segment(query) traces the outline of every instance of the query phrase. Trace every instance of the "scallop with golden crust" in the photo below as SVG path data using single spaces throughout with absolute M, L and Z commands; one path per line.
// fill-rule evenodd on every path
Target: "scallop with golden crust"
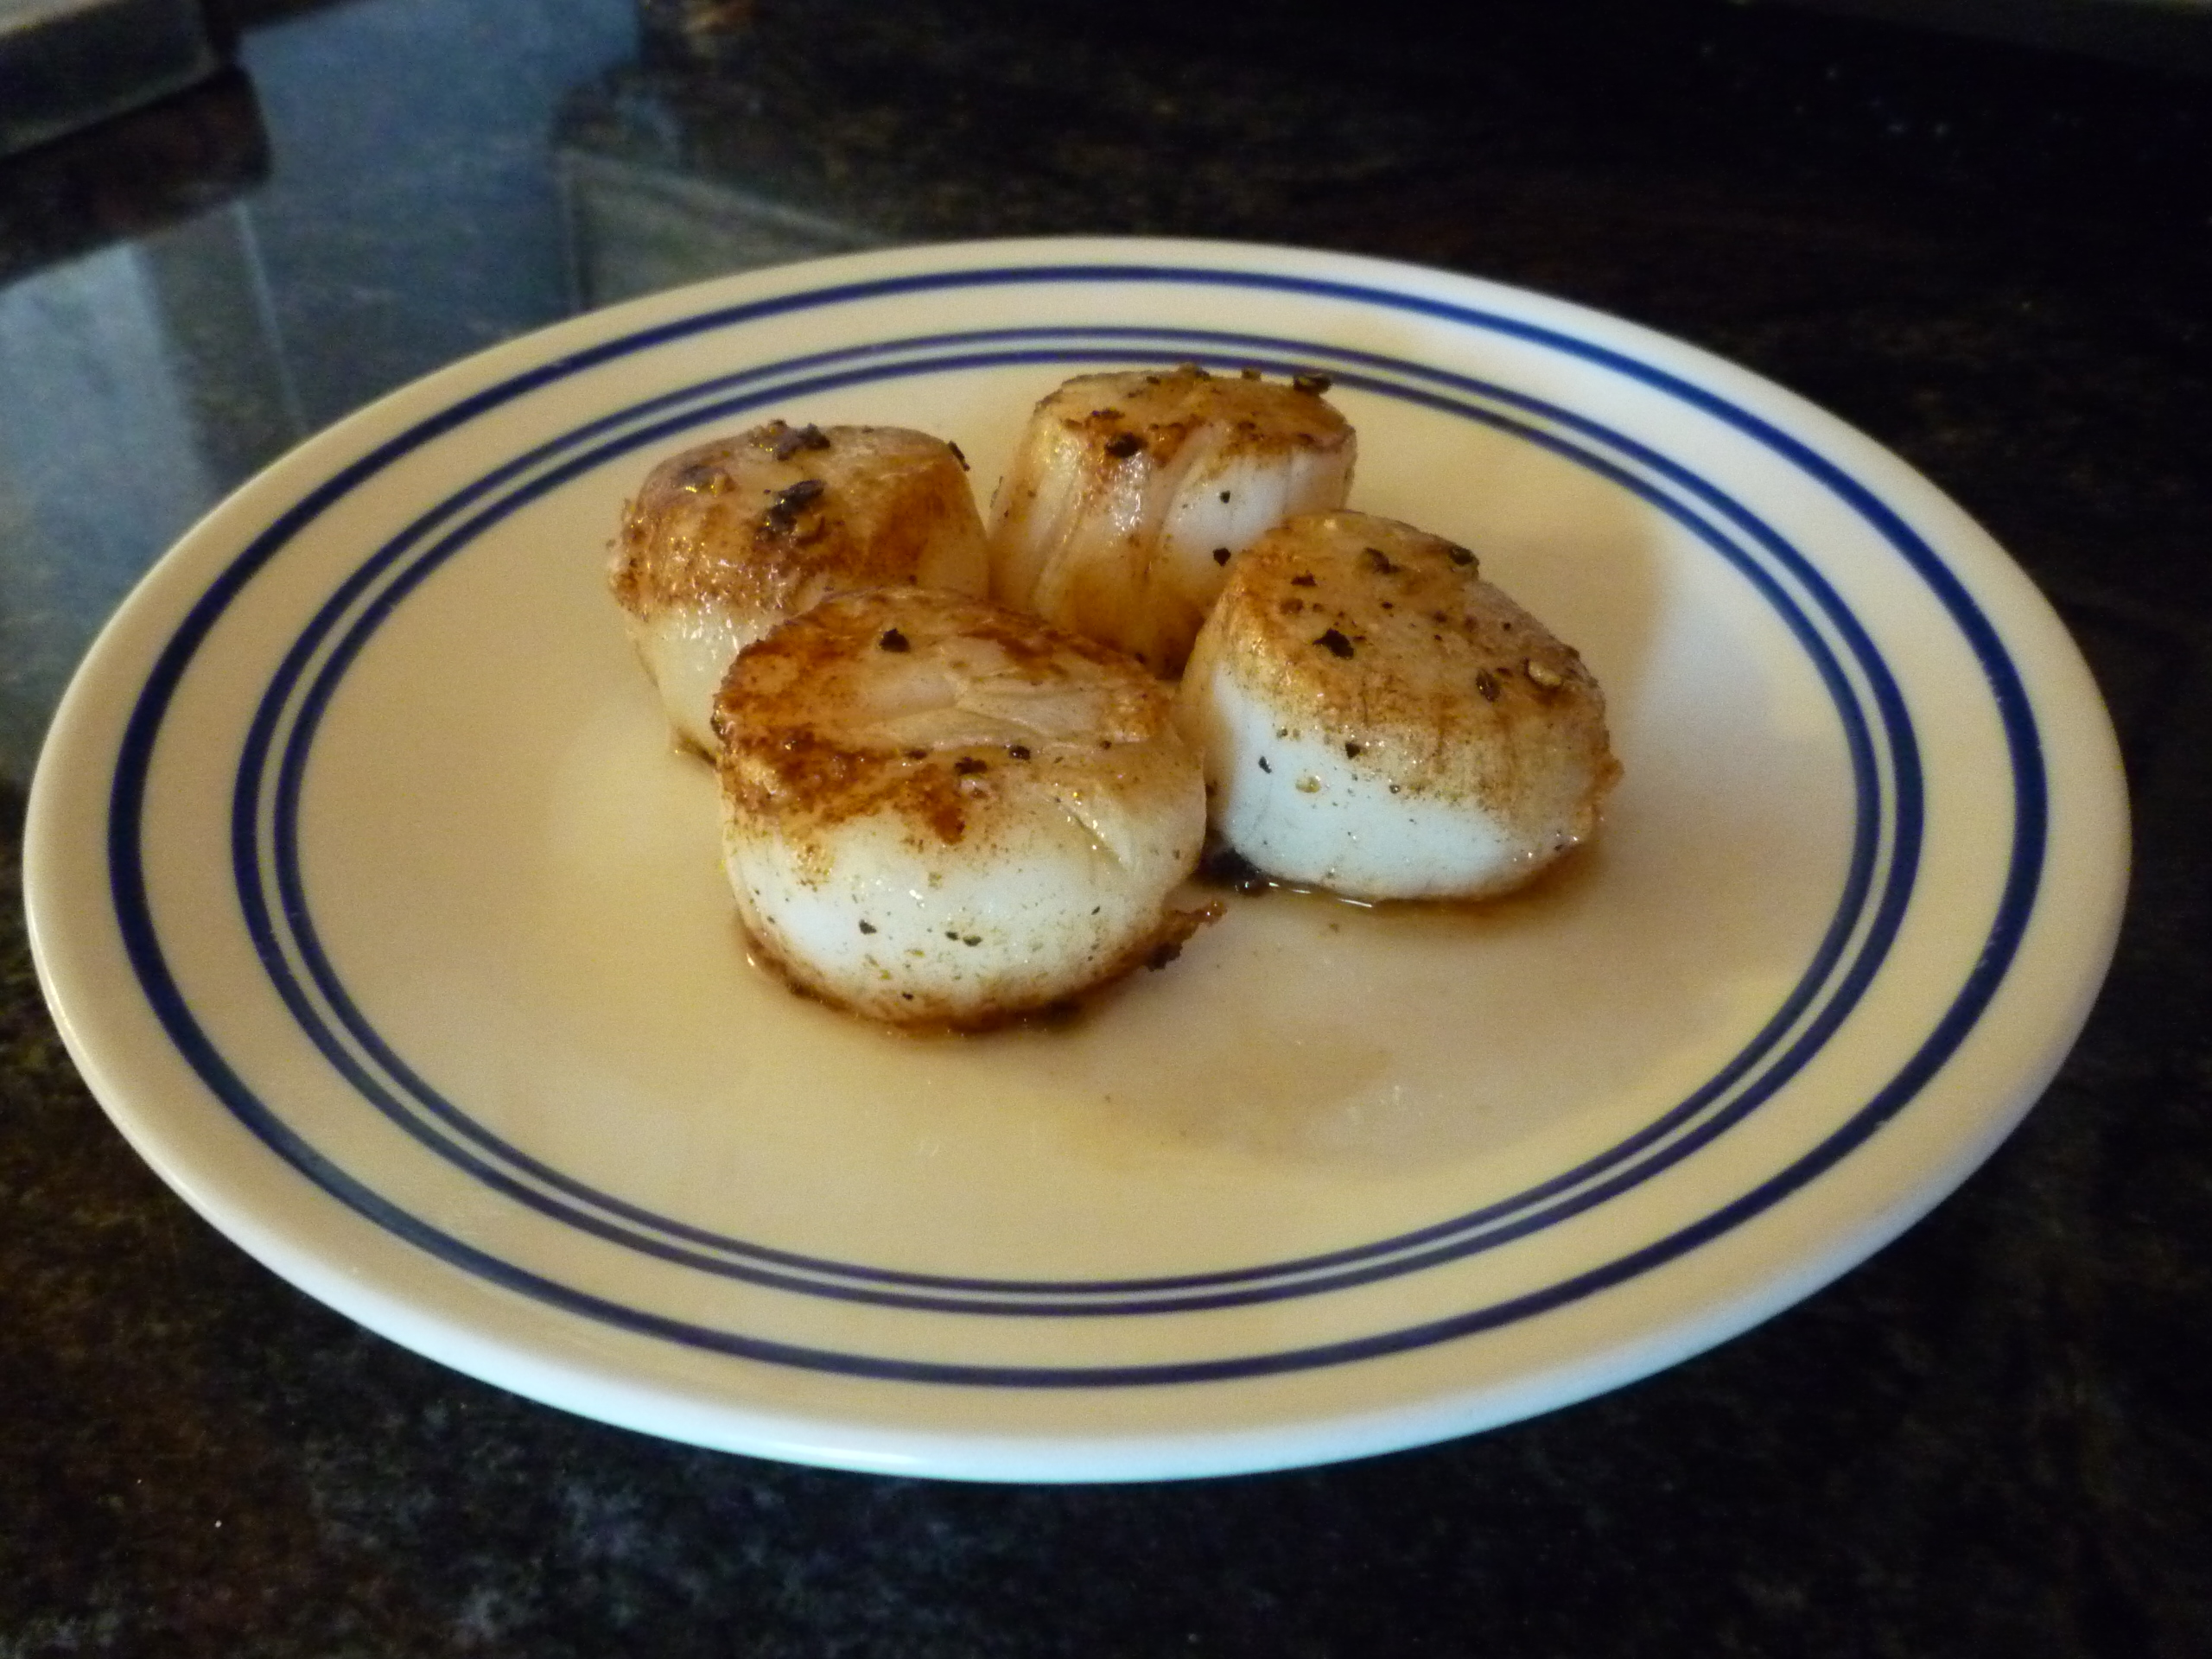
M 1349 487 L 1357 445 L 1351 426 L 1322 395 L 1326 384 L 1316 376 L 1287 383 L 1213 373 L 1188 365 L 1173 370 L 1088 375 L 1071 379 L 1039 404 L 995 496 L 991 543 L 994 598 L 1129 652 L 1159 675 L 1179 672 L 1234 554 L 1287 516 L 1340 505 Z
M 1195 866 L 1205 832 L 1205 794 L 1198 763 L 1172 725 L 1172 692 L 1125 656 L 1019 613 L 947 594 L 901 588 L 831 598 L 747 650 L 732 666 L 716 701 L 728 868 L 743 919 L 760 954 L 800 990 L 871 1018 L 905 1027 L 981 1029 L 1167 957 L 1205 916 L 1174 909 L 1169 896 Z
M 1402 523 L 1359 512 L 1335 512 L 1290 520 L 1242 554 L 1192 652 L 1179 696 L 1177 722 L 1204 757 L 1215 832 L 1259 869 L 1279 879 L 1368 899 L 1486 896 L 1516 887 L 1597 830 L 1603 800 L 1620 772 L 1609 745 L 1602 692 L 1579 655 L 1479 574 L 1471 552 Z
M 709 715 L 721 676 L 741 648 L 831 593 L 912 582 L 982 596 L 988 583 L 984 535 L 960 454 L 950 444 L 920 432 L 889 427 L 798 426 L 774 421 L 674 454 L 655 467 L 626 512 L 610 569 L 610 583 L 679 737 L 710 755 L 715 748 Z

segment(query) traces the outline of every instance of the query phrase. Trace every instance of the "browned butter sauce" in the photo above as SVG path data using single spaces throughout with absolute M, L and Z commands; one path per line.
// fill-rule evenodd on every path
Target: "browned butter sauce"
M 1436 925 L 1478 928 L 1519 924 L 1548 906 L 1554 907 L 1574 899 L 1595 878 L 1602 842 L 1592 841 L 1568 849 L 1522 887 L 1506 893 L 1471 899 L 1376 901 L 1347 897 L 1269 876 L 1234 849 L 1218 842 L 1210 842 L 1193 879 L 1193 885 L 1250 898 L 1281 895 L 1312 899 L 1385 918 L 1390 925 Z
M 912 1059 L 918 1049 L 979 1067 L 993 1084 L 1057 1101 L 1050 1132 L 1101 1166 L 1149 1167 L 1176 1147 L 1283 1163 L 1366 1169 L 1377 1174 L 1495 1150 L 1541 1116 L 1536 1101 L 1515 1099 L 1492 1109 L 1483 1085 L 1485 995 L 1477 982 L 1491 949 L 1549 928 L 1590 898 L 1604 854 L 1600 844 L 1574 852 L 1518 893 L 1486 900 L 1368 903 L 1268 882 L 1220 861 L 1177 897 L 1184 909 L 1210 906 L 1223 913 L 1214 925 L 1200 928 L 1177 960 L 983 1033 L 881 1032 Z M 1368 1006 L 1378 962 L 1424 962 L 1435 1012 L 1422 1016 L 1402 994 L 1383 991 L 1384 1007 Z M 1441 1042 L 1466 1052 L 1466 1070 L 1440 1077 L 1407 1055 Z
M 1377 929 L 1409 939 L 1478 941 L 1485 934 L 1543 925 L 1546 915 L 1575 901 L 1596 879 L 1600 844 L 1590 843 L 1572 849 L 1512 893 L 1478 899 L 1379 902 L 1345 897 L 1269 877 L 1226 846 L 1211 845 L 1174 906 L 1192 920 L 1185 939 L 1230 912 L 1235 906 L 1268 899 L 1281 906 L 1315 906 L 1313 926 L 1332 933 L 1346 925 Z M 1090 1030 L 1122 999 L 1131 981 L 1119 977 L 1109 983 L 982 1028 L 883 1027 L 890 1035 L 903 1039 L 989 1039 L 1004 1033 L 1073 1033 Z M 792 980 L 733 915 L 732 925 L 747 962 L 804 1001 L 822 1001 Z M 1187 947 L 1179 940 L 1154 952 L 1143 967 L 1155 972 L 1171 969 Z

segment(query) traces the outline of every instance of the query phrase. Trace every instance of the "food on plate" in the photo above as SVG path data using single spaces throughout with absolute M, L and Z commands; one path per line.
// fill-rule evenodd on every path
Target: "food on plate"
M 1123 655 L 1027 616 L 957 595 L 906 587 L 831 597 L 747 649 L 733 664 L 715 701 L 727 868 L 758 955 L 797 988 L 840 1007 L 895 1025 L 960 1029 L 987 1027 L 1171 957 L 1208 912 L 1174 908 L 1169 896 L 1195 866 L 1205 835 L 1205 789 L 1198 761 L 1172 724 L 1173 690 Z
M 662 461 L 626 512 L 611 582 L 677 732 L 718 760 L 726 870 L 757 960 L 821 1001 L 896 1027 L 974 1031 L 1059 1004 L 1144 964 L 1162 965 L 1220 906 L 1187 908 L 1176 897 L 1213 837 L 1208 870 L 1373 900 L 1486 897 L 1517 887 L 1592 834 L 1617 776 L 1599 686 L 1578 655 L 1480 575 L 1471 551 L 1404 524 L 1344 509 L 1356 439 L 1317 376 L 1281 383 L 1185 367 L 1074 378 L 1039 403 L 1001 483 L 987 543 L 957 449 L 917 431 L 771 423 Z
M 1235 553 L 1286 516 L 1341 505 L 1348 490 L 1357 448 L 1351 426 L 1322 396 L 1327 383 L 1317 375 L 1284 383 L 1249 376 L 1218 376 L 1191 365 L 1178 369 L 1085 375 L 1069 380 L 1038 404 L 996 493 L 990 542 L 994 598 L 1128 652 L 1161 676 L 1179 671 Z
M 634 643 L 680 738 L 708 754 L 715 752 L 709 714 L 723 674 L 741 649 L 831 593 L 911 582 L 982 596 L 989 585 L 985 537 L 958 450 L 921 432 L 888 427 L 791 425 L 779 420 L 685 450 L 657 465 L 625 513 L 608 575 Z
M 1514 888 L 1596 831 L 1604 798 L 1620 772 L 1609 747 L 1601 690 L 1579 655 L 1479 574 L 1474 554 L 1444 539 L 1387 518 L 1342 510 L 1296 518 L 1269 532 L 1240 555 L 1191 655 L 1178 698 L 1176 721 L 1204 760 L 1214 832 L 1236 853 L 1274 879 L 1364 899 L 1484 897 Z

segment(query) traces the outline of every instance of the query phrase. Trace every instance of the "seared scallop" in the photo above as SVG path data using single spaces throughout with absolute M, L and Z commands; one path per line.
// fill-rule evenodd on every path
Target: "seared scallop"
M 1307 376 L 1287 384 L 1254 377 L 1217 376 L 1189 365 L 1170 371 L 1087 375 L 1068 381 L 1038 405 L 996 495 L 991 537 L 992 593 L 997 600 L 1128 652 L 1161 676 L 1179 672 L 1235 553 L 1287 516 L 1340 505 L 1349 487 L 1357 448 L 1351 426 L 1322 396 L 1326 382 Z
M 624 516 L 609 574 L 634 643 L 680 738 L 711 755 L 715 750 L 709 715 L 722 676 L 741 649 L 830 594 L 909 582 L 982 596 L 988 584 L 985 537 L 961 457 L 951 445 L 922 433 L 896 428 L 792 426 L 776 421 L 675 454 L 655 467 Z
M 1620 772 L 1609 747 L 1601 691 L 1579 655 L 1486 580 L 1469 550 L 1395 521 L 1347 511 L 1293 519 L 1241 554 L 1192 654 L 1179 693 L 1176 721 L 1205 760 L 1214 832 L 1260 870 L 1281 880 L 1368 899 L 1487 896 L 1516 887 L 1597 830 L 1603 801 Z
M 728 873 L 759 956 L 800 990 L 869 1018 L 904 1026 L 978 1029 L 1069 997 L 1145 963 L 1165 962 L 1205 916 L 1174 908 L 1169 896 L 1194 868 L 1205 834 L 1205 791 L 1198 760 L 1173 728 L 1172 692 L 1127 657 L 1020 614 L 950 594 L 905 588 L 831 598 L 746 651 L 733 665 L 716 700 Z

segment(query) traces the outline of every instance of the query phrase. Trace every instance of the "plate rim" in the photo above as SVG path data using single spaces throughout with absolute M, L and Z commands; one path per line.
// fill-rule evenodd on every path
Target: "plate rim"
M 1003 264 L 1034 259 L 1034 270 L 1041 273 L 1052 261 L 1065 260 L 1074 249 L 1131 262 L 1159 263 L 1165 254 L 1178 263 L 1207 257 L 1224 262 L 1218 268 L 1224 281 L 1245 274 L 1247 261 L 1281 269 L 1284 262 L 1305 264 L 1316 263 L 1340 273 L 1364 274 L 1382 288 L 1384 278 L 1395 276 L 1402 282 L 1410 276 L 1427 283 L 1464 288 L 1515 303 L 1532 303 L 1535 310 L 1562 312 L 1573 320 L 1595 321 L 1606 334 L 1625 330 L 1630 338 L 1640 337 L 1670 353 L 1689 353 L 1689 361 L 1703 373 L 1716 364 L 1729 375 L 1747 378 L 1756 396 L 1767 398 L 1778 392 L 1785 401 L 1784 409 L 1793 421 L 1802 421 L 1807 412 L 1872 448 L 1872 455 L 1926 490 L 1948 506 L 1951 504 L 1897 457 L 1774 384 L 1705 352 L 1701 348 L 1611 315 L 1464 275 L 1347 255 L 1318 254 L 1304 250 L 1274 248 L 1259 245 L 1154 240 L 1146 238 L 1050 238 L 1020 242 L 987 242 L 903 248 L 839 257 L 744 274 L 652 296 L 564 321 L 475 356 L 400 388 L 284 455 L 218 505 L 159 563 L 94 645 L 55 719 L 54 734 L 59 738 L 80 718 L 72 710 L 80 697 L 91 698 L 92 671 L 110 651 L 110 632 L 124 627 L 135 607 L 140 607 L 141 594 L 153 586 L 153 576 L 166 568 L 185 564 L 187 551 L 212 538 L 211 526 L 219 528 L 255 491 L 267 489 L 273 479 L 282 485 L 292 473 L 319 477 L 327 483 L 335 478 L 320 459 L 326 449 L 334 454 L 354 453 L 362 461 L 359 442 L 346 442 L 351 435 L 374 431 L 379 420 L 388 423 L 392 414 L 441 398 L 445 385 L 467 384 L 509 360 L 536 362 L 547 374 L 591 357 L 589 351 L 546 355 L 569 340 L 595 340 L 606 347 L 632 335 L 620 325 L 629 319 L 663 315 L 698 327 L 708 326 L 701 320 L 715 314 L 708 301 L 759 289 L 789 296 L 794 291 L 800 274 L 924 268 L 933 270 L 947 284 L 973 274 L 963 266 L 963 260 L 986 259 Z M 58 855 L 52 851 L 57 830 L 48 804 L 59 798 L 59 788 L 48 785 L 49 761 L 55 752 L 52 737 L 33 785 L 31 820 L 27 823 L 24 857 L 27 910 L 34 912 L 32 938 L 41 981 L 79 1065 L 92 1076 L 85 1057 L 78 1052 L 79 1033 L 74 1033 L 50 973 L 50 959 L 54 955 L 55 919 L 34 895 L 45 890 L 44 874 Z M 2109 881 L 2109 926 L 2100 952 L 2094 945 L 2089 954 L 2095 964 L 2081 976 L 2080 1013 L 2083 1019 L 2110 957 L 2111 934 L 2117 931 L 2118 896 L 2125 888 L 2125 790 L 2116 802 L 2120 816 L 2119 842 L 2123 849 L 2119 862 L 2116 885 Z M 2047 1063 L 2012 1114 L 2013 1120 L 2029 1106 L 2073 1041 L 2081 1020 L 2075 1020 L 2056 1044 Z M 1942 1185 L 1889 1231 L 1897 1230 L 1936 1203 L 1986 1155 L 1986 1147 L 1960 1168 L 1951 1180 Z M 111 1103 L 105 1092 L 96 1090 L 105 1107 L 137 1147 L 175 1186 L 180 1185 L 163 1165 L 149 1154 L 116 1104 Z M 1896 521 L 1898 528 L 1926 552 L 1931 566 L 1954 582 L 1958 580 L 1943 559 L 1900 518 Z M 2015 949 L 2037 912 L 2037 881 L 2032 879 L 2028 883 L 2030 895 L 2011 945 Z M 1995 554 L 2000 569 L 2011 569 L 2037 603 L 2042 602 L 2027 580 L 1993 543 L 1987 543 L 1987 550 Z M 1866 1131 L 1827 1162 L 1839 1160 L 1887 1119 L 1885 1115 L 1866 1125 Z M 2100 702 L 2095 702 L 2092 684 L 2093 725 L 2100 722 L 2107 746 L 2111 737 L 2109 724 Z M 2024 681 L 2019 690 L 2022 709 L 2033 733 L 2038 728 Z M 1838 1273 L 1885 1241 L 1877 1240 L 1834 1268 Z M 1990 638 L 2001 659 L 2010 663 L 2011 656 L 1993 625 Z M 1969 612 L 1979 617 L 1980 609 L 1961 583 L 1959 589 Z M 228 1234 L 237 1235 L 220 1216 L 210 1213 L 210 1219 Z M 1991 996 L 2002 984 L 2005 975 L 2000 970 L 1991 982 Z M 2008 1121 L 1989 1139 L 1992 1146 L 2012 1127 Z M 1883 500 L 1869 496 L 1872 505 L 1886 514 L 1891 511 Z M 1776 429 L 1778 435 L 1802 447 L 1802 438 Z M 2056 637 L 2071 652 L 2072 645 L 2060 628 Z M 1890 1110 L 1898 1109 L 1911 1097 L 1909 1090 Z M 1747 1325 L 1764 1314 L 1754 1313 L 1741 1322 Z M 1856 489 L 1856 479 L 1838 474 Z M 1959 521 L 1972 529 L 1971 521 L 1958 514 Z M 1071 274 L 1062 270 L 1058 279 L 1071 280 Z M 1729 1332 L 1723 1331 L 1709 1338 L 1716 1341 Z M 1788 400 L 1801 404 L 1799 409 L 1788 409 Z M 2039 643 L 2046 650 L 2052 642 L 2047 638 Z M 485 391 L 509 383 L 501 381 Z M 1792 1293 L 1789 1300 L 1804 1293 Z M 2050 626 L 2058 627 L 2053 617 Z M 2086 682 L 2086 669 L 2080 675 Z

